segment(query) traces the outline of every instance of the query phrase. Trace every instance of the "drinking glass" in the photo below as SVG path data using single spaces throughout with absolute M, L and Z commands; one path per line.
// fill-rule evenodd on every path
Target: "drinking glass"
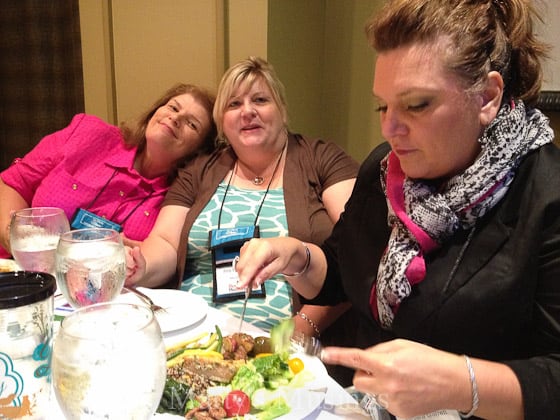
M 55 253 L 60 235 L 70 229 L 68 220 L 63 210 L 59 208 L 49 207 L 35 207 L 17 210 L 12 216 L 10 226 L 10 242 L 11 252 L 18 265 L 25 271 L 44 272 L 55 275 Z
M 124 285 L 126 274 L 125 249 L 120 235 L 116 230 L 101 228 L 87 228 L 67 232 L 61 235 L 56 252 L 56 275 L 58 286 L 66 299 L 72 307 L 77 308 L 97 303 L 112 301 L 119 295 Z
M 53 347 L 52 372 L 54 393 L 61 409 L 67 419 L 103 419 L 107 420 L 136 419 L 148 419 L 155 413 L 163 392 L 166 375 L 166 359 L 164 343 L 159 325 L 152 311 L 145 306 L 126 303 L 111 302 L 91 305 L 77 310 L 63 319 Z

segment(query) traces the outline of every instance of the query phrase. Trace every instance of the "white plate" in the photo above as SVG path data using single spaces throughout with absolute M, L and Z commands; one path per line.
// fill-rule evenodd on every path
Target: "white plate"
M 315 411 L 322 403 L 325 397 L 325 392 L 321 392 L 311 391 L 303 388 L 301 389 L 296 389 L 290 397 L 288 403 L 291 408 L 290 412 L 283 416 L 277 418 L 274 420 L 288 420 L 303 419 Z
M 160 311 L 155 314 L 163 333 L 167 333 L 188 327 L 194 325 L 206 316 L 208 309 L 208 304 L 203 298 L 186 291 L 171 289 L 152 289 L 140 287 L 138 289 L 151 298 L 154 303 L 163 307 L 166 311 Z M 122 293 L 115 301 L 130 302 L 146 304 L 144 300 L 132 293 Z
M 21 269 L 18 265 L 14 260 L 10 259 L 0 259 L 0 272 L 5 272 L 18 271 Z
M 304 419 L 318 409 L 323 402 L 325 397 L 328 377 L 327 370 L 319 358 L 305 355 L 295 354 L 290 357 L 300 357 L 304 363 L 305 369 L 311 371 L 315 378 L 311 381 L 305 384 L 304 388 L 298 388 L 294 389 L 287 401 L 291 408 L 290 412 L 283 416 L 278 417 L 274 420 L 293 420 Z M 177 420 L 185 417 L 166 413 L 161 414 L 157 413 L 153 416 L 159 420 Z

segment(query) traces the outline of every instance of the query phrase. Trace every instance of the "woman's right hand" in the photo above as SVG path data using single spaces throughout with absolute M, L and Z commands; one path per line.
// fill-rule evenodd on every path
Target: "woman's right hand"
M 140 281 L 146 272 L 146 261 L 140 249 L 140 247 L 136 246 L 132 248 L 128 246 L 125 246 L 126 260 L 126 275 L 125 286 L 129 287 L 133 286 Z
M 260 286 L 263 282 L 277 274 L 284 274 L 292 286 L 302 295 L 307 298 L 315 297 L 322 286 L 326 269 L 326 260 L 320 248 L 312 244 L 305 244 L 296 238 L 288 237 L 276 237 L 272 238 L 254 238 L 248 241 L 241 247 L 239 261 L 235 264 L 239 279 L 239 287 L 244 288 L 250 286 Z M 301 273 L 296 275 L 289 275 L 293 273 Z
M 242 289 L 248 286 L 259 286 L 266 280 L 279 273 L 282 273 L 290 263 L 293 255 L 297 253 L 297 246 L 301 247 L 300 242 L 292 238 L 286 237 L 278 237 L 276 238 L 264 238 L 252 239 L 244 243 L 240 251 L 240 257 L 235 267 L 239 277 L 239 285 Z

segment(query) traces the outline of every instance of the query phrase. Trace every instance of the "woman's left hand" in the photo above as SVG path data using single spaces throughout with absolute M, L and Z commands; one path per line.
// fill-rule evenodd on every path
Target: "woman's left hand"
M 374 395 L 379 404 L 396 416 L 408 418 L 446 408 L 459 410 L 469 407 L 471 395 L 470 383 L 463 357 L 408 340 L 397 339 L 371 347 L 365 350 L 354 348 L 326 347 L 322 352 L 322 360 L 326 363 L 343 365 L 355 369 L 354 385 L 358 391 Z
M 131 287 L 137 284 L 142 278 L 146 271 L 146 261 L 139 247 L 132 247 L 125 246 L 126 266 L 126 275 L 125 286 Z
M 130 248 L 139 247 L 142 243 L 141 241 L 133 240 L 129 238 L 123 233 L 121 233 L 121 237 L 124 245 L 130 247 Z

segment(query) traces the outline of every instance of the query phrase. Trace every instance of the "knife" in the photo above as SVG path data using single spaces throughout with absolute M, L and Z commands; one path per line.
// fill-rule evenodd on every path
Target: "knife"
M 245 314 L 247 305 L 248 299 L 251 293 L 250 285 L 245 288 L 245 296 L 244 300 L 243 307 L 240 319 L 239 330 L 238 332 L 241 332 Z

